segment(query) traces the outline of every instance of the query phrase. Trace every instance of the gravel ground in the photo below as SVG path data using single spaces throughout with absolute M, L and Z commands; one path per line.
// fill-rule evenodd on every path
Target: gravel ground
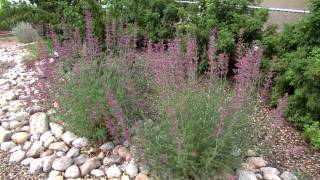
M 263 107 L 260 112 L 258 119 L 263 126 L 261 133 L 262 137 L 264 137 L 264 141 L 268 137 L 272 137 L 270 141 L 265 141 L 264 145 L 268 144 L 269 148 L 267 148 L 269 152 L 266 155 L 266 159 L 272 167 L 278 168 L 280 171 L 289 170 L 301 176 L 300 179 L 311 179 L 320 180 L 320 152 L 313 150 L 303 137 L 300 131 L 296 129 L 285 119 L 276 122 L 272 120 L 272 114 L 270 109 Z
M 0 174 L 1 180 L 39 180 L 46 179 L 46 175 L 44 174 L 40 174 L 35 176 L 28 174 L 28 167 L 15 164 L 16 165 L 11 165 L 8 163 L 9 157 L 5 152 L 1 151 L 0 152 Z

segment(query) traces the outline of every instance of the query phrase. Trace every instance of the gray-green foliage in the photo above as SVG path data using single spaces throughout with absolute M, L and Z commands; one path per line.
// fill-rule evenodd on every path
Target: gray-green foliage
M 186 88 L 180 93 L 172 92 L 168 92 L 168 99 L 159 98 L 158 110 L 160 115 L 156 120 L 152 128 L 145 127 L 144 155 L 156 174 L 163 179 L 207 179 L 234 172 L 233 169 L 239 166 L 250 143 L 255 142 L 252 136 L 254 132 L 251 126 L 249 116 L 252 111 L 251 105 L 247 103 L 241 112 L 232 111 L 230 104 L 232 104 L 232 92 L 228 92 L 225 86 L 218 83 L 208 87 L 198 84 L 194 85 L 190 88 Z M 224 112 L 226 116 L 222 118 Z
M 37 36 L 38 35 L 36 30 L 34 29 L 30 23 L 21 22 L 17 24 L 16 27 L 13 28 L 13 32 L 15 36 L 16 36 L 19 42 L 25 43 L 29 43 L 35 41 L 35 40 Z

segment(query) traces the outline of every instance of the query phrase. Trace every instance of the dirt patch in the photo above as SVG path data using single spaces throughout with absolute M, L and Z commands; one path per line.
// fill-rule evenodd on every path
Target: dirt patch
M 17 44 L 17 42 L 15 36 L 14 36 L 11 34 L 4 34 L 0 32 L 0 48 L 5 45 L 13 45 Z

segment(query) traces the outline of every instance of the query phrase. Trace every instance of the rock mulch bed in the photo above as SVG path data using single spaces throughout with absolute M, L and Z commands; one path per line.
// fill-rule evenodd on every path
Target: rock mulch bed
M 88 139 L 84 137 L 79 137 L 70 131 L 66 131 L 62 123 L 49 122 L 50 117 L 50 113 L 38 106 L 28 107 L 24 101 L 26 94 L 25 86 L 38 80 L 35 72 L 27 71 L 22 62 L 22 57 L 26 51 L 18 45 L 12 45 L 0 48 L 0 62 L 15 62 L 15 66 L 8 70 L 0 80 L 0 115 L 1 127 L 0 125 L 1 160 L 0 173 L 4 179 L 43 179 L 56 180 L 82 178 L 124 180 L 141 180 L 154 179 L 149 174 L 149 169 L 146 165 L 136 162 L 133 151 L 135 146 L 130 146 L 125 142 L 121 145 L 115 145 L 111 142 L 107 142 L 99 147 L 96 148 L 92 147 Z M 239 180 L 254 180 L 258 179 L 273 180 L 297 180 L 296 176 L 286 171 L 281 173 L 276 169 L 271 167 L 267 167 L 267 163 L 262 157 L 256 156 L 254 152 L 249 152 L 247 162 L 243 164 L 243 170 L 238 170 Z
M 270 142 L 270 146 L 271 152 L 266 155 L 266 160 L 273 166 L 279 168 L 279 170 L 289 170 L 302 173 L 306 179 L 320 179 L 320 152 L 313 149 L 310 146 L 303 137 L 300 131 L 295 128 L 285 119 L 283 119 L 279 122 L 272 122 L 272 115 L 270 109 L 262 107 L 260 111 L 260 115 L 257 119 L 263 126 L 261 133 L 263 137 L 268 137 L 272 136 L 273 138 L 272 142 Z M 273 130 L 271 132 L 270 128 L 270 123 L 277 124 L 272 128 Z

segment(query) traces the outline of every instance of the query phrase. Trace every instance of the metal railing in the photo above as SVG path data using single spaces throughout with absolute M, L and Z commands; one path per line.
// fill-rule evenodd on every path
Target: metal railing
M 259 6 L 248 6 L 249 8 L 256 9 L 267 9 L 271 11 L 283 12 L 294 13 L 309 14 L 310 12 L 311 11 L 301 10 L 292 9 L 276 8 L 265 7 Z M 189 1 L 177 0 L 176 2 L 180 3 L 189 4 L 196 4 L 199 2 L 197 1 Z

